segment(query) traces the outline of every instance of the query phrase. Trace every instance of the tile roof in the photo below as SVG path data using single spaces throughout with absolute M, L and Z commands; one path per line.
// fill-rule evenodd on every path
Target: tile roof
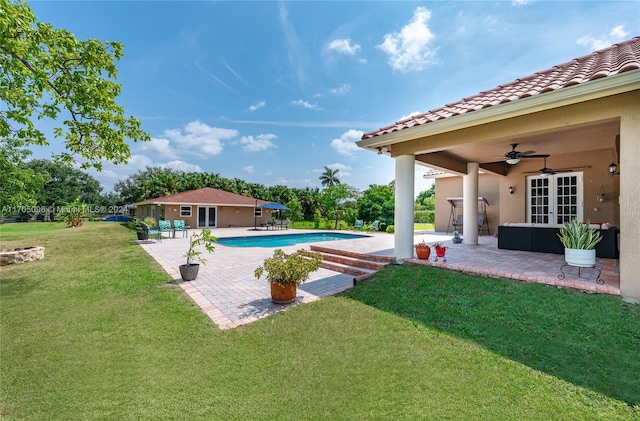
M 204 188 L 187 191 L 167 196 L 146 200 L 137 204 L 179 203 L 190 204 L 212 204 L 227 205 L 250 206 L 255 206 L 256 199 L 222 190 L 206 187 Z M 266 203 L 266 201 L 258 199 L 258 205 Z
M 640 37 L 635 37 L 629 40 L 551 68 L 517 80 L 512 82 L 424 113 L 400 121 L 372 132 L 366 133 L 362 136 L 363 140 L 459 115 L 561 89 L 626 72 L 640 69 Z

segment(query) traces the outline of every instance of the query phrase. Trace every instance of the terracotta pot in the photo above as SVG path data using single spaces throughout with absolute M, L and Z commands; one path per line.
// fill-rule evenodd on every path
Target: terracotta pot
M 447 247 L 444 247 L 440 248 L 437 247 L 435 248 L 436 252 L 436 256 L 439 257 L 444 257 Z
M 291 303 L 295 300 L 297 292 L 297 284 L 294 282 L 285 282 L 283 287 L 276 283 L 271 283 L 271 291 L 272 301 L 277 304 L 287 304 Z
M 426 260 L 429 259 L 430 255 L 430 250 L 432 250 L 428 247 L 416 247 L 416 252 L 418 259 L 422 259 Z

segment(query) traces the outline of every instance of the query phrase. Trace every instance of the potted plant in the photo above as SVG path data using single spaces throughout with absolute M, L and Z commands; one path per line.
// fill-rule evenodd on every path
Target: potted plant
M 132 223 L 133 227 L 135 230 L 137 235 L 137 239 L 142 241 L 144 240 L 145 241 L 149 239 L 148 231 L 148 227 L 142 222 L 144 221 L 137 221 L 139 222 Z
M 200 233 L 193 233 L 189 240 L 189 248 L 184 256 L 187 259 L 185 264 L 179 266 L 180 273 L 183 280 L 190 281 L 196 279 L 199 269 L 199 264 L 206 264 L 206 260 L 201 257 L 202 251 L 196 250 L 196 246 L 203 245 L 208 253 L 215 251 L 212 242 L 217 240 L 217 238 L 211 235 L 211 229 L 204 228 Z M 196 260 L 200 263 L 195 263 L 192 261 Z
M 602 240 L 602 236 L 596 229 L 590 228 L 590 220 L 584 224 L 580 223 L 575 217 L 569 222 L 565 222 L 561 228 L 558 236 L 565 248 L 565 260 L 568 265 L 580 267 L 593 267 L 595 264 L 596 255 L 595 246 Z
M 418 259 L 428 260 L 430 256 L 430 247 L 423 239 L 422 241 L 415 245 L 416 252 Z
M 445 254 L 447 249 L 443 242 L 436 242 L 433 247 L 435 248 L 436 253 L 436 257 L 435 261 L 438 261 L 438 258 L 444 258 L 445 263 L 446 262 L 446 258 Z
M 297 292 L 297 286 L 308 279 L 310 273 L 316 271 L 320 266 L 322 259 L 322 254 L 301 249 L 287 256 L 281 249 L 276 249 L 272 257 L 269 257 L 264 260 L 263 265 L 255 269 L 254 276 L 259 280 L 266 271 L 266 279 L 271 283 L 271 291 L 272 301 L 277 304 L 288 304 L 295 300 Z

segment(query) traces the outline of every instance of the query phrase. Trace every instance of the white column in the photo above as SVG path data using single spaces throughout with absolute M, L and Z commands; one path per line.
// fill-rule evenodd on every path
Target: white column
M 638 240 L 640 236 L 640 187 L 638 183 L 638 174 L 640 174 L 640 129 L 640 115 L 635 111 L 630 111 L 622 115 L 620 123 L 620 160 L 618 169 L 621 174 L 612 177 L 620 177 L 620 195 L 619 199 L 620 213 L 620 256 L 619 260 L 620 274 L 620 290 L 622 298 L 640 304 L 640 258 L 640 244 Z
M 463 178 L 463 234 L 465 244 L 478 245 L 478 229 L 477 225 L 478 213 L 478 177 L 479 163 L 467 163 L 467 174 Z
M 395 227 L 394 239 L 395 245 L 395 258 L 399 262 L 406 258 L 412 258 L 414 254 L 414 205 L 415 155 L 402 155 L 395 158 L 395 219 L 394 223 Z

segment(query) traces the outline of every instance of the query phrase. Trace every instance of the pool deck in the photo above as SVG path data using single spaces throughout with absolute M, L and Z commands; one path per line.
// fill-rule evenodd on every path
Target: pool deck
M 178 268 L 185 260 L 183 256 L 188 247 L 188 239 L 178 234 L 178 238 L 165 238 L 161 241 L 138 242 L 220 329 L 229 329 L 249 323 L 284 310 L 289 306 L 307 303 L 345 291 L 353 286 L 353 276 L 322 268 L 311 274 L 309 280 L 298 287 L 298 295 L 295 302 L 285 306 L 271 303 L 269 283 L 265 279 L 257 280 L 253 275 L 254 269 L 262 264 L 263 260 L 273 254 L 274 247 L 233 247 L 216 244 L 214 254 L 202 254 L 207 260 L 207 265 L 201 265 L 199 274 L 196 280 L 189 282 L 182 281 Z M 497 249 L 497 238 L 490 236 L 479 236 L 479 245 L 451 244 L 451 235 L 431 232 L 415 233 L 415 244 L 423 239 L 428 243 L 444 240 L 450 248 L 447 252 L 447 262 L 435 262 L 433 256 L 427 261 L 409 258 L 406 262 L 444 267 L 450 269 L 490 276 L 502 277 L 604 294 L 619 295 L 619 276 L 616 270 L 616 259 L 598 259 L 597 266 L 601 267 L 604 285 L 597 284 L 587 269 L 580 279 L 576 274 L 569 273 L 564 281 L 557 278 L 565 256 L 545 253 L 537 253 Z M 313 244 L 349 251 L 387 256 L 393 256 L 394 236 L 384 233 L 374 233 L 365 238 L 326 241 L 281 247 L 287 254 L 303 247 L 307 249 Z M 276 231 L 257 230 L 242 228 L 212 229 L 212 234 L 218 238 L 263 235 L 275 235 L 305 233 L 317 233 L 317 231 L 292 229 Z M 344 233 L 360 233 L 349 231 L 337 231 Z

